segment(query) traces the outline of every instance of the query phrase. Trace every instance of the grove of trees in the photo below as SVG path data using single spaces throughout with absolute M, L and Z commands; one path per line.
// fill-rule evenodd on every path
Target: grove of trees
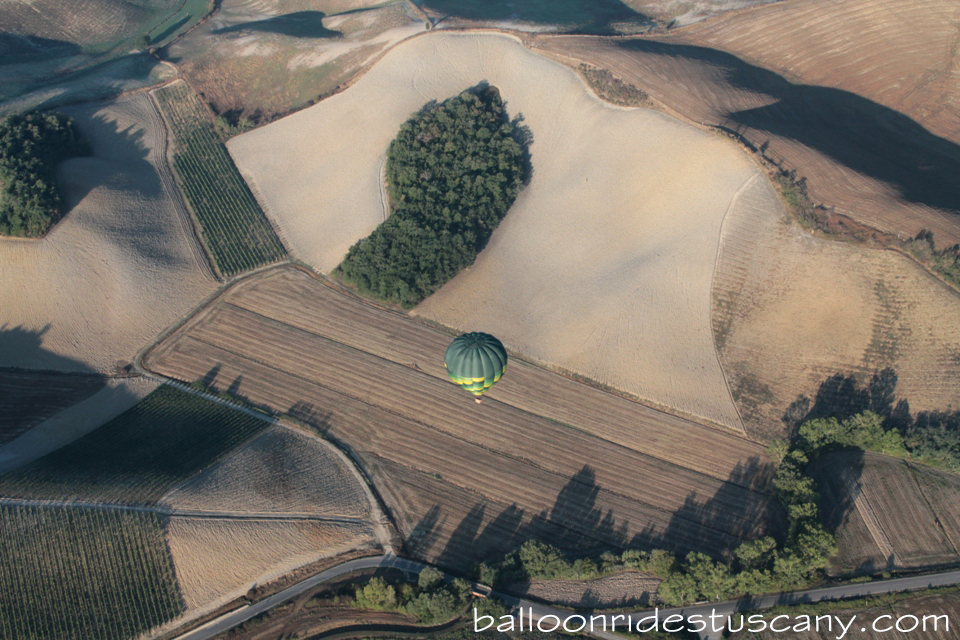
M 388 150 L 387 167 L 392 213 L 371 235 L 352 246 L 337 272 L 364 293 L 409 307 L 419 303 L 473 261 L 518 195 L 526 179 L 527 169 L 524 148 L 518 140 L 517 127 L 508 121 L 498 89 L 492 86 L 468 91 L 441 104 L 425 108 L 406 121 Z
M 67 158 L 91 154 L 89 145 L 77 129 L 72 119 L 62 114 L 27 113 L 8 116 L 0 121 L 0 235 L 41 237 L 62 217 L 61 196 L 57 187 L 55 174 L 57 164 Z

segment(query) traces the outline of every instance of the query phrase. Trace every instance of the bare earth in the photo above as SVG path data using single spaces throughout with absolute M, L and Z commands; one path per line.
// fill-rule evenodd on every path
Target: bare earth
M 510 593 L 528 596 L 559 605 L 564 606 L 592 608 L 597 607 L 608 608 L 641 606 L 649 603 L 652 595 L 656 593 L 660 580 L 637 572 L 627 571 L 593 580 L 535 580 L 527 584 L 513 585 L 507 589 Z
M 525 356 L 603 381 L 656 404 L 739 430 L 740 424 L 717 361 L 710 328 L 710 287 L 723 217 L 737 202 L 738 191 L 761 174 L 734 145 L 653 111 L 612 107 L 598 100 L 571 70 L 529 52 L 515 39 L 499 35 L 432 33 L 396 46 L 350 89 L 315 106 L 229 141 L 228 148 L 294 255 L 324 273 L 334 269 L 352 244 L 369 234 L 385 217 L 380 178 L 387 145 L 410 114 L 431 100 L 443 100 L 485 80 L 500 89 L 510 113 L 532 129 L 533 178 L 474 265 L 420 306 L 415 312 L 457 329 L 490 331 Z
M 799 394 L 815 400 L 821 383 L 834 374 L 855 374 L 864 385 L 875 372 L 891 367 L 897 375 L 896 398 L 907 400 L 911 411 L 943 410 L 960 405 L 960 296 L 900 253 L 815 238 L 787 219 L 784 209 L 770 209 L 771 185 L 759 180 L 742 198 L 743 207 L 733 211 L 726 221 L 714 289 L 716 313 L 715 324 L 721 359 L 748 431 L 759 436 L 783 437 L 781 416 Z
M 330 449 L 330 445 L 282 426 L 274 426 L 225 460 L 165 496 L 161 501 L 175 509 L 223 512 L 243 511 L 267 513 L 306 514 L 366 518 L 371 516 L 369 503 L 351 469 Z
M 141 94 L 110 103 L 67 109 L 93 144 L 94 157 L 68 160 L 58 170 L 70 212 L 43 240 L 0 239 L 0 299 L 4 300 L 2 321 L 5 327 L 42 335 L 39 349 L 35 341 L 17 339 L 18 332 L 0 332 L 0 366 L 57 370 L 113 372 L 118 361 L 130 362 L 141 347 L 217 288 L 200 257 L 178 203 L 176 191 L 163 162 L 164 130 L 148 96 Z

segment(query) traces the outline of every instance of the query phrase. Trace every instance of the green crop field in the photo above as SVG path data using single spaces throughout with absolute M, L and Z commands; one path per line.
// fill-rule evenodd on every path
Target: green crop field
M 77 500 L 131 504 L 152 504 L 171 487 L 211 464 L 239 444 L 253 437 L 270 423 L 257 417 L 170 386 L 163 386 L 127 411 L 84 437 L 34 462 L 0 476 L 0 495 L 10 498 Z
M 282 259 L 285 255 L 284 247 L 233 162 L 216 132 L 207 112 L 189 86 L 182 82 L 176 82 L 153 92 L 173 132 L 175 141 L 174 167 L 185 195 L 197 219 L 203 240 L 221 274 L 229 276 Z
M 105 509 L 0 505 L 0 638 L 24 640 L 115 640 L 134 637 L 179 615 L 184 609 L 162 527 L 157 514 Z

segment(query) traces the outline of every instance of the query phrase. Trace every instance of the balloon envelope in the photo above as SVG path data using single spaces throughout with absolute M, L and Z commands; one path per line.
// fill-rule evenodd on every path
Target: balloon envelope
M 445 366 L 452 381 L 476 396 L 480 396 L 501 378 L 505 370 L 507 362 L 507 354 L 501 342 L 495 337 L 486 333 L 472 332 L 457 337 L 446 350 Z

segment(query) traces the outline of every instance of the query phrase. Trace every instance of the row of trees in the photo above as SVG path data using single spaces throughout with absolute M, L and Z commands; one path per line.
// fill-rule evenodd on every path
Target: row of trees
M 61 114 L 28 113 L 8 116 L 0 121 L 0 234 L 16 236 L 37 237 L 44 235 L 62 216 L 61 197 L 56 182 L 56 167 L 59 162 L 71 157 L 91 154 L 89 144 L 80 133 L 71 118 Z
M 476 91 L 470 91 L 413 115 L 403 126 L 388 150 L 387 171 L 392 209 L 391 216 L 368 237 L 353 245 L 337 271 L 364 293 L 409 307 L 423 300 L 459 272 L 472 263 L 521 190 L 527 173 L 523 146 L 516 140 L 516 127 L 508 121 L 498 89 L 489 87 Z
M 419 573 L 418 583 L 414 585 L 404 583 L 397 587 L 378 577 L 373 578 L 365 585 L 356 587 L 354 601 L 356 608 L 370 610 L 403 612 L 416 618 L 418 622 L 425 624 L 435 624 L 445 622 L 460 614 L 472 600 L 472 586 L 468 581 L 459 578 L 448 584 L 444 582 L 442 573 L 437 568 L 429 567 Z M 481 615 L 492 615 L 497 619 L 508 611 L 497 599 L 478 600 L 476 605 Z

